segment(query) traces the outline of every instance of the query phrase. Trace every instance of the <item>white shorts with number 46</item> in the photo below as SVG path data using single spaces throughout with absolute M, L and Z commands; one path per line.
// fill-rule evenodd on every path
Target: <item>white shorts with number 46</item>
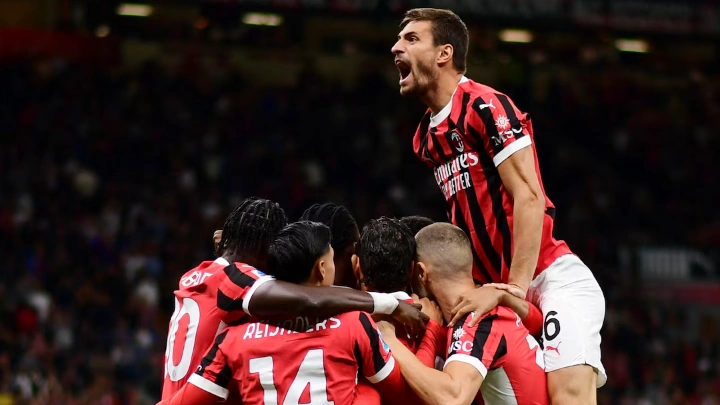
M 575 255 L 565 255 L 560 257 L 534 280 L 529 289 L 527 298 L 542 311 L 544 319 L 543 331 L 544 357 L 547 372 L 576 365 L 586 364 L 595 368 L 598 374 L 597 387 L 603 386 L 608 379 L 601 361 L 600 345 L 601 341 L 600 330 L 603 324 L 605 313 L 605 300 L 602 292 L 590 269 Z

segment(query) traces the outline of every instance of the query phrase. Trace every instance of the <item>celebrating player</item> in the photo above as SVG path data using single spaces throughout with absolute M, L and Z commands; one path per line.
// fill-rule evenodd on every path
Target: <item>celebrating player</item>
M 226 399 L 231 388 L 237 388 L 244 404 L 352 404 L 355 397 L 358 371 L 378 388 L 385 399 L 401 404 L 407 391 L 398 367 L 378 332 L 372 319 L 364 312 L 350 312 L 334 317 L 289 317 L 268 321 L 247 323 L 229 327 L 219 334 L 214 344 L 204 357 L 197 372 L 190 377 L 189 382 L 168 401 L 162 401 L 161 405 L 201 405 L 214 403 L 219 399 Z M 279 280 L 311 286 L 328 286 L 333 284 L 335 272 L 330 230 L 324 224 L 303 221 L 289 225 L 280 232 L 269 251 L 268 271 Z
M 606 377 L 600 356 L 600 333 L 605 311 L 604 297 L 592 273 L 570 250 L 565 242 L 554 239 L 552 234 L 555 208 L 544 192 L 534 145 L 534 135 L 529 114 L 522 113 L 506 95 L 465 77 L 469 35 L 466 26 L 458 16 L 448 10 L 423 8 L 410 10 L 405 14 L 398 39 L 392 49 L 400 75 L 400 94 L 418 98 L 429 107 L 413 139 L 414 151 L 420 159 L 434 169 L 435 178 L 448 204 L 449 220 L 464 230 L 470 238 L 473 249 L 473 276 L 478 283 L 505 283 L 501 287 L 521 298 L 527 298 L 541 309 L 545 317 L 544 327 L 545 356 L 550 394 L 554 405 L 580 405 L 596 403 L 596 388 L 605 384 Z M 496 305 L 487 296 L 489 287 L 463 293 L 453 321 L 469 311 L 475 311 L 476 318 Z M 562 343 L 561 351 L 549 350 Z
M 542 353 L 537 342 L 522 325 L 519 315 L 501 305 L 480 318 L 478 325 L 470 326 L 471 315 L 466 315 L 448 332 L 447 351 L 448 355 L 442 372 L 423 366 L 394 336 L 394 325 L 383 322 L 379 325 L 408 383 L 425 404 L 451 404 L 468 405 L 481 398 L 489 405 L 549 405 Z M 419 265 L 423 270 L 421 278 L 428 291 L 438 302 L 446 321 L 452 318 L 452 310 L 459 295 L 475 289 L 472 273 L 472 256 L 470 242 L 462 230 L 448 223 L 437 223 L 423 229 L 416 235 Z M 527 302 L 502 291 L 503 296 L 527 306 Z
M 226 324 L 244 319 L 249 314 L 260 316 L 270 316 L 286 314 L 327 317 L 350 311 L 362 311 L 389 314 L 409 326 L 415 336 L 424 328 L 423 321 L 426 317 L 410 304 L 402 302 L 387 294 L 367 293 L 342 288 L 324 289 L 321 293 L 315 288 L 277 281 L 256 269 L 266 267 L 268 247 L 277 234 L 288 223 L 284 211 L 278 204 L 264 199 L 248 198 L 225 221 L 218 250 L 223 255 L 213 262 L 204 262 L 183 276 L 175 293 L 175 311 L 171 318 L 166 348 L 163 399 L 169 398 L 185 384 L 191 372 L 197 368 L 204 353 L 211 346 L 216 335 Z
M 416 251 L 416 242 L 409 228 L 398 220 L 383 217 L 371 221 L 363 228 L 357 254 L 352 257 L 353 269 L 363 291 L 383 292 L 393 294 L 396 298 L 412 302 L 412 298 L 405 292 L 407 288 L 410 274 L 415 263 Z M 438 341 L 446 335 L 440 324 L 442 320 L 438 313 L 438 319 L 431 318 L 427 325 L 425 337 L 432 335 L 432 339 L 423 339 L 427 344 L 421 348 L 417 339 L 413 339 L 405 333 L 399 337 L 405 346 L 418 356 L 422 363 L 430 367 L 434 367 Z
M 336 270 L 335 285 L 348 287 L 357 288 L 357 281 L 353 274 L 351 264 L 351 258 L 355 251 L 356 246 L 360 238 L 358 226 L 354 218 L 347 208 L 343 206 L 328 202 L 323 204 L 314 204 L 305 211 L 300 218 L 300 220 L 320 222 L 324 224 L 330 228 L 332 235 L 332 245 L 335 252 L 335 266 Z

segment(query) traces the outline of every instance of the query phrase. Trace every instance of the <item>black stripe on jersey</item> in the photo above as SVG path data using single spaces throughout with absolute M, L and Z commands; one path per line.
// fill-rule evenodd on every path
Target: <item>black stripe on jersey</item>
M 217 296 L 217 307 L 222 310 L 226 312 L 243 311 L 243 299 L 241 298 L 233 299 L 228 296 L 218 289 Z
M 374 374 L 377 374 L 383 368 L 385 364 L 385 360 L 379 346 L 379 341 L 380 337 L 377 331 L 370 320 L 366 314 L 361 312 L 359 316 L 359 319 L 367 336 L 368 337 L 373 354 Z
M 202 376 L 205 368 L 212 364 L 216 357 L 220 345 L 222 344 L 228 333 L 228 330 L 225 330 L 217 336 L 213 345 L 201 361 L 200 365 L 195 373 Z
M 506 355 L 507 355 L 507 344 L 505 336 L 503 335 L 500 340 L 499 344 L 492 361 L 490 368 L 492 369 L 496 368 L 496 366 L 497 362 L 501 359 Z
M 474 242 L 472 236 L 463 215 L 463 211 L 458 201 L 457 194 L 453 195 L 454 203 L 454 210 L 455 224 L 463 231 L 474 246 Z M 495 278 L 488 270 L 483 262 L 478 255 L 476 250 L 473 246 L 472 251 L 473 260 L 478 266 L 485 279 L 475 279 L 477 283 L 484 284 L 489 282 L 493 282 L 499 278 L 499 272 Z M 452 221 L 452 216 L 450 216 L 448 220 Z M 472 275 L 475 278 L 475 274 Z
M 252 286 L 256 280 L 256 279 L 252 277 L 245 273 L 241 272 L 235 264 L 236 263 L 231 263 L 223 269 L 228 278 L 236 285 L 242 288 L 248 288 Z
M 452 138 L 453 132 L 458 132 L 458 134 L 464 136 L 465 134 L 465 121 L 467 110 L 467 105 L 470 99 L 470 93 L 463 93 L 461 109 L 460 114 L 456 123 L 452 121 L 451 117 L 448 117 L 448 130 L 444 132 L 445 139 L 451 150 L 453 154 L 452 149 L 455 143 Z M 463 151 L 459 150 L 457 151 L 463 154 Z
M 481 119 L 485 127 L 486 134 L 490 139 L 490 145 L 492 146 L 494 154 L 498 154 L 503 148 L 502 138 L 499 133 L 496 126 L 493 114 L 489 107 L 483 109 L 479 108 L 480 104 L 486 104 L 484 100 L 478 96 L 472 104 L 473 109 Z M 481 150 L 485 148 L 478 147 L 477 149 Z M 481 142 L 482 137 L 477 140 Z M 470 125 L 468 125 L 468 129 L 471 129 Z
M 424 116 L 421 122 L 420 127 L 420 133 L 421 137 L 420 150 L 421 156 L 427 159 L 436 165 L 438 164 L 432 155 L 430 154 L 428 146 L 428 136 L 430 120 L 431 116 L 431 112 L 428 111 Z
M 487 229 L 487 224 L 484 216 L 479 204 L 479 199 L 478 195 L 483 192 L 481 188 L 476 187 L 474 178 L 470 177 L 470 181 L 473 192 L 464 192 L 470 212 L 470 217 L 473 222 L 473 228 L 489 261 L 491 266 L 496 273 L 497 277 L 491 278 L 492 282 L 501 282 L 502 270 L 502 260 L 499 254 L 495 249 Z M 481 147 L 478 151 L 482 163 L 483 150 Z M 474 133 L 473 136 L 478 135 L 472 128 L 468 126 L 469 130 Z M 471 238 L 470 233 L 467 237 Z
M 502 191 L 501 192 L 502 182 L 499 173 L 487 151 L 483 148 L 479 148 L 478 151 L 479 160 L 484 172 L 488 190 L 491 200 L 493 214 L 495 218 L 496 226 L 500 232 L 503 244 L 502 251 L 502 258 L 509 270 L 512 259 L 512 253 L 511 248 L 512 240 L 507 215 L 504 209 Z M 501 278 L 502 276 L 502 263 L 498 262 L 496 268 Z M 479 136 L 473 127 L 468 127 L 474 137 Z M 493 247 L 494 255 L 499 262 L 500 257 Z M 488 231 L 483 227 L 486 235 Z
M 477 329 L 475 333 L 474 340 L 473 349 L 472 347 L 471 355 L 482 361 L 484 353 L 485 346 L 492 330 L 493 323 L 496 318 L 498 318 L 498 314 L 490 314 L 481 320 L 477 325 Z
M 449 160 L 451 156 L 447 153 L 437 134 L 437 127 L 431 127 L 429 131 L 430 142 L 431 141 L 433 142 L 434 148 L 438 156 L 438 160 L 444 162 Z M 451 131 L 447 131 L 444 135 L 445 135 L 448 146 L 452 145 L 450 139 L 450 135 Z
M 555 221 L 556 209 L 555 207 L 547 207 L 545 213 L 550 216 Z
M 362 352 L 358 343 L 359 342 L 355 342 L 355 343 L 353 351 L 358 367 L 358 375 L 363 376 L 361 375 L 365 375 L 363 371 L 363 361 Z
M 498 99 L 503 107 L 511 124 L 511 128 L 515 130 L 512 135 L 517 139 L 521 138 L 526 135 L 522 131 L 522 124 L 516 115 L 513 107 L 506 95 L 500 94 L 494 94 Z

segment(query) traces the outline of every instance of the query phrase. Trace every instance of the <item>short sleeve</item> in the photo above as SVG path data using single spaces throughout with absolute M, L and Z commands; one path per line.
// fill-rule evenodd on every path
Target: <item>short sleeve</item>
M 479 137 L 478 141 L 491 156 L 496 167 L 516 152 L 531 145 L 531 128 L 528 115 L 519 111 L 512 101 L 504 94 L 489 93 L 478 97 L 472 102 L 472 112 L 469 120 L 470 132 Z
M 353 326 L 354 348 L 354 355 L 363 375 L 366 377 L 369 382 L 376 384 L 388 377 L 395 367 L 395 361 L 391 354 L 389 346 L 384 342 L 380 333 L 374 321 L 365 312 L 360 312 L 358 322 Z
M 476 368 L 485 379 L 488 370 L 498 367 L 506 352 L 505 338 L 499 324 L 502 320 L 498 318 L 498 314 L 491 314 L 485 316 L 479 323 L 472 327 L 467 326 L 472 316 L 468 315 L 463 322 L 456 324 L 449 339 L 448 350 L 448 356 L 444 367 L 455 361 L 464 362 Z
M 188 382 L 222 399 L 227 399 L 229 392 L 228 387 L 232 378 L 233 373 L 226 355 L 224 343 L 228 333 L 227 329 L 217 336 L 214 344 L 208 351 L 202 360 L 196 372 L 189 378 Z
M 240 263 L 231 263 L 223 269 L 224 277 L 220 283 L 217 292 L 217 305 L 220 310 L 225 311 L 227 315 L 223 321 L 227 324 L 233 323 L 243 318 L 245 314 L 250 315 L 249 308 L 249 303 L 255 291 L 263 284 L 268 281 L 275 280 L 272 276 L 266 275 L 262 272 L 249 265 Z

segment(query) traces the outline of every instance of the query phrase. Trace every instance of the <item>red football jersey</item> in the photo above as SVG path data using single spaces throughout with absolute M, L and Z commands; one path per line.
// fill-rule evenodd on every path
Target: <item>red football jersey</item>
M 428 110 L 413 139 L 414 152 L 421 160 L 434 169 L 435 179 L 447 202 L 447 213 L 450 221 L 465 231 L 473 246 L 473 276 L 478 283 L 507 282 L 513 249 L 513 199 L 502 183 L 497 167 L 515 152 L 527 147 L 535 150 L 533 129 L 529 115 L 520 111 L 507 96 L 491 88 L 463 77 L 451 99 L 450 103 L 435 116 Z M 540 252 L 535 277 L 561 256 L 571 252 L 565 242 L 554 239 L 552 235 L 555 211 L 553 203 L 545 196 L 546 214 L 544 220 Z M 535 168 L 540 185 L 544 192 L 537 157 L 535 152 Z
M 184 385 L 192 373 L 198 367 L 203 356 L 212 345 L 218 333 L 224 328 L 226 323 L 237 321 L 247 316 L 249 300 L 257 287 L 273 278 L 244 263 L 230 263 L 220 258 L 214 261 L 206 261 L 188 272 L 180 279 L 179 288 L 175 293 L 175 310 L 170 321 L 165 357 L 165 367 L 162 399 L 168 399 Z
M 448 328 L 448 338 L 446 367 L 456 361 L 464 362 L 476 368 L 484 378 L 480 391 L 477 396 L 477 402 L 491 404 L 549 405 L 543 353 L 535 339 L 530 335 L 517 314 L 505 307 L 497 307 L 482 318 L 478 324 L 471 328 L 467 326 L 473 316 L 469 314 L 452 328 Z
M 226 398 L 232 384 L 236 384 L 244 405 L 285 404 L 351 404 L 355 398 L 358 375 L 362 375 L 374 385 L 393 375 L 395 383 L 401 378 L 388 347 L 382 339 L 374 322 L 367 313 L 352 312 L 326 319 L 298 317 L 274 321 L 253 322 L 229 327 L 220 334 L 189 382 L 221 398 Z

